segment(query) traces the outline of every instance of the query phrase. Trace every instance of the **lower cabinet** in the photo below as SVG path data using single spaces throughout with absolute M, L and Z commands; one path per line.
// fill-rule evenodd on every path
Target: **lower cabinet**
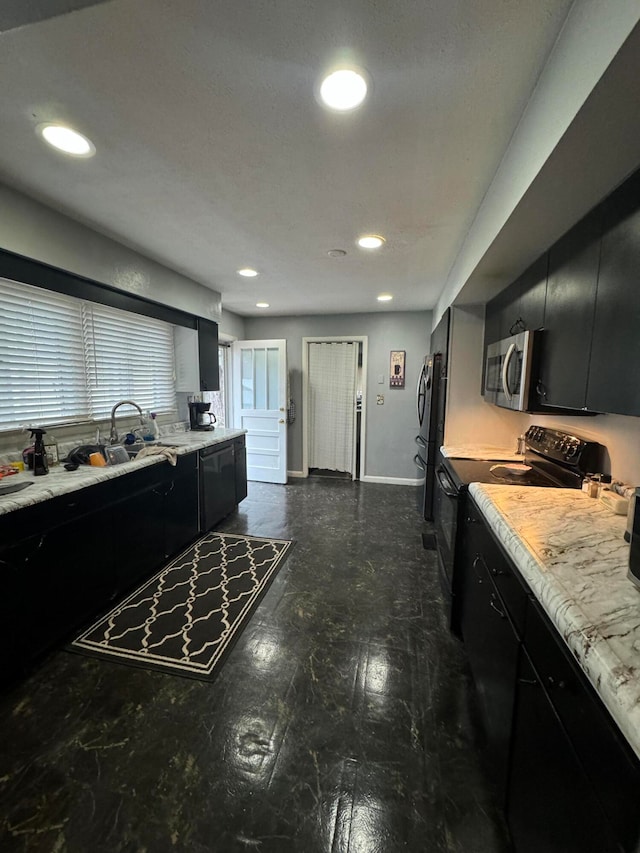
M 544 687 L 540 676 L 523 649 L 517 689 L 517 707 L 514 722 L 507 818 L 516 853 L 569 853 L 574 850 L 583 853 L 618 853 L 622 850 L 604 813 Z
M 460 628 L 465 643 L 478 697 L 486 742 L 485 754 L 487 769 L 501 801 L 505 801 L 508 773 L 509 748 L 519 648 L 520 642 L 492 580 L 489 565 L 495 571 L 501 571 L 490 553 L 474 548 L 469 561 L 465 560 L 460 620 Z M 485 529 L 476 524 L 469 532 L 469 540 L 478 539 Z
M 478 695 L 486 745 L 487 767 L 506 807 L 506 815 L 516 853 L 636 853 L 640 848 L 640 764 L 601 700 L 580 669 L 564 642 L 487 526 L 473 501 L 469 499 L 461 554 L 457 593 L 460 600 L 460 625 Z
M 0 515 L 0 568 L 3 580 L 3 594 L 0 598 L 0 676 L 5 681 L 19 675 L 30 663 L 75 632 L 183 550 L 199 535 L 202 503 L 209 530 L 247 495 L 244 436 L 214 445 L 204 460 L 195 452 L 179 456 L 175 467 L 162 462 L 18 511 Z M 206 483 L 204 494 L 199 494 L 199 483 Z

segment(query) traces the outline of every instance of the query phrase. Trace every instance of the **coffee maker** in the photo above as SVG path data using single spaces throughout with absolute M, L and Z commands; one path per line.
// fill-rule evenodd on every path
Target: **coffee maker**
M 214 414 L 209 411 L 210 403 L 206 402 L 188 402 L 189 411 L 190 429 L 196 431 L 213 430 L 216 419 Z

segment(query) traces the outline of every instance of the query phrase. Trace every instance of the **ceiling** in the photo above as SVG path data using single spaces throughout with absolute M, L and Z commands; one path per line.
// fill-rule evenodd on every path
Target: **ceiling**
M 253 0 L 111 0 L 103 3 L 51 1 L 13 4 L 15 15 L 0 15 L 1 132 L 0 181 L 222 294 L 223 307 L 244 316 L 257 315 L 256 301 L 268 301 L 275 315 L 429 309 L 435 306 L 567 18 L 573 0 L 393 0 Z M 324 70 L 339 62 L 357 63 L 371 76 L 371 92 L 362 107 L 348 114 L 329 113 L 317 103 L 313 91 Z M 92 159 L 74 160 L 47 148 L 34 131 L 44 121 L 66 122 L 90 137 L 98 152 Z M 358 249 L 355 238 L 364 233 L 384 234 L 387 243 L 377 252 Z M 249 265 L 261 272 L 256 279 L 242 279 L 235 271 Z M 382 305 L 375 300 L 379 292 L 393 293 L 393 302 Z M 345 249 L 345 257 L 330 258 L 330 249 Z

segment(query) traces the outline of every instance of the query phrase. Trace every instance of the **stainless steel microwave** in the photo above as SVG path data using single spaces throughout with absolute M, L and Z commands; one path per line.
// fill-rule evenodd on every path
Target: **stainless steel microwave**
M 521 411 L 527 411 L 528 407 L 531 376 L 533 365 L 533 351 L 536 332 L 526 331 L 489 345 L 486 353 L 485 376 L 485 400 L 505 408 Z

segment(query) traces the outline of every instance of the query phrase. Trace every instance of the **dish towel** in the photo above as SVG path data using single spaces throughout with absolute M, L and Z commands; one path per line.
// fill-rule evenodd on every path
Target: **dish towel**
M 146 457 L 155 455 L 162 456 L 173 466 L 176 466 L 177 462 L 177 455 L 178 447 L 169 447 L 151 446 L 149 447 L 144 447 L 137 455 L 136 459 L 142 459 Z

